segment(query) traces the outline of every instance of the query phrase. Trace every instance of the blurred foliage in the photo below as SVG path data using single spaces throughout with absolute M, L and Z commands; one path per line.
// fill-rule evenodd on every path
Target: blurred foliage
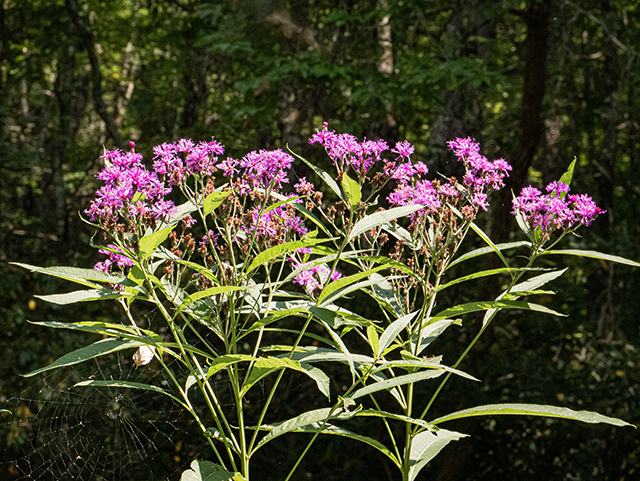
M 337 1 L 230 0 L 0 0 L 0 210 L 0 396 L 13 396 L 22 385 L 18 374 L 47 363 L 85 340 L 32 327 L 26 320 L 119 319 L 122 314 L 104 304 L 60 309 L 34 301 L 33 295 L 64 291 L 66 285 L 13 269 L 8 261 L 89 266 L 99 259 L 88 243 L 93 232 L 78 216 L 92 196 L 101 148 L 121 142 L 109 127 L 111 121 L 122 139 L 135 141 L 149 161 L 152 145 L 186 136 L 198 140 L 216 136 L 236 158 L 255 148 L 289 147 L 321 164 L 305 141 L 324 119 L 334 129 L 374 139 L 409 140 L 417 146 L 414 158 L 447 175 L 454 173 L 451 158 L 443 154 L 445 139 L 469 135 L 481 140 L 486 156 L 515 160 L 521 147 L 523 102 L 531 85 L 524 80 L 532 15 L 542 9 L 546 22 L 546 72 L 539 72 L 545 88 L 541 111 L 542 133 L 536 140 L 534 161 L 528 168 L 529 180 L 540 185 L 557 178 L 575 156 L 579 161 L 572 190 L 591 193 L 609 212 L 570 247 L 590 248 L 639 260 L 640 157 L 639 76 L 640 17 L 636 0 L 472 0 Z M 555 284 L 558 295 L 546 302 L 570 316 L 559 320 L 524 314 L 502 314 L 466 368 L 484 381 L 475 387 L 462 380 L 449 386 L 445 397 L 462 408 L 485 401 L 553 402 L 576 409 L 589 408 L 636 423 L 640 414 L 638 403 L 640 350 L 638 272 L 590 260 L 552 258 L 549 262 L 569 264 L 569 274 Z M 426 473 L 440 480 L 475 479 L 633 479 L 640 469 L 637 433 L 550 420 L 490 418 L 459 428 L 475 436 L 449 446 Z M 326 438 L 303 463 L 310 479 L 392 479 L 390 469 L 361 446 Z M 275 480 L 297 454 L 298 441 L 288 440 L 263 463 Z M 480 320 L 470 319 L 443 338 L 435 350 L 451 352 L 452 360 Z M 489 298 L 497 286 L 480 285 L 475 292 L 466 286 L 452 295 L 469 298 Z M 385 71 L 382 57 L 390 51 L 392 69 Z M 295 382 L 291 390 L 291 402 L 298 402 Z M 388 25 L 391 41 L 381 41 Z M 296 174 L 313 176 L 300 166 Z

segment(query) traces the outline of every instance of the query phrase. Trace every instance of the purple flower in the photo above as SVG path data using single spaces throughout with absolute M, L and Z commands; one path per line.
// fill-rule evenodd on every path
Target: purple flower
M 555 230 L 561 229 L 568 230 L 575 227 L 576 222 L 587 226 L 600 214 L 605 212 L 596 206 L 592 199 L 587 194 L 577 195 L 567 195 L 570 189 L 567 184 L 555 181 L 546 186 L 547 194 L 543 194 L 540 190 L 530 186 L 523 188 L 520 195 L 513 200 L 513 209 L 512 214 L 522 214 L 531 229 L 539 228 L 544 234 L 549 234 Z
M 294 185 L 294 188 L 296 192 L 300 195 L 311 195 L 314 191 L 314 185 L 311 183 L 307 181 L 306 177 L 304 177 L 300 179 L 298 183 Z
M 316 292 L 321 290 L 323 286 L 328 280 L 335 281 L 345 276 L 336 270 L 333 271 L 329 280 L 330 271 L 329 267 L 325 264 L 321 264 L 316 266 L 307 268 L 295 276 L 293 282 L 304 287 L 308 294 L 312 295 Z M 291 258 L 290 259 L 295 269 L 304 268 L 312 265 L 312 263 L 302 264 L 298 263 L 295 259 Z
M 240 167 L 244 168 L 244 175 L 258 187 L 267 188 L 272 182 L 280 188 L 282 183 L 288 183 L 287 173 L 293 162 L 293 157 L 279 149 L 269 151 L 262 150 L 258 152 L 254 151 L 247 154 L 239 163 Z
M 112 250 L 101 249 L 97 252 L 109 256 L 103 263 L 99 263 L 93 268 L 97 270 L 101 270 L 104 272 L 108 272 L 110 265 L 115 263 L 118 267 L 122 268 L 126 267 L 130 267 L 134 265 L 134 261 L 125 255 L 121 248 L 113 244 L 108 244 L 108 248 L 115 250 L 116 252 L 110 251 Z
M 409 159 L 412 154 L 413 154 L 415 150 L 414 146 L 409 143 L 408 141 L 404 140 L 404 141 L 396 143 L 395 148 L 390 151 L 399 155 L 396 160 L 402 157 Z
M 207 234 L 203 236 L 202 240 L 199 243 L 200 247 L 202 248 L 206 247 L 210 245 L 215 247 L 217 244 L 218 234 L 211 230 L 209 230 Z

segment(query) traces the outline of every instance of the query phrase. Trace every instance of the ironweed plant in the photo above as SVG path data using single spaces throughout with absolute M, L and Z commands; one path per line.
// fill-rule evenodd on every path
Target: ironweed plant
M 448 146 L 465 171 L 461 179 L 430 177 L 426 164 L 412 161 L 414 147 L 404 140 L 390 148 L 384 140 L 372 141 L 330 131 L 326 123 L 309 140 L 323 146 L 336 171 L 330 174 L 296 155 L 281 150 L 250 152 L 241 159 L 223 158 L 224 147 L 216 141 L 195 143 L 187 139 L 154 147 L 153 167 L 148 170 L 132 142 L 130 152 L 104 151 L 104 169 L 96 176 L 104 183 L 86 212 L 87 222 L 104 233 L 98 251 L 108 257 L 91 268 L 19 266 L 80 284 L 89 289 L 40 297 L 57 304 L 114 299 L 121 304 L 129 323 L 86 322 L 37 324 L 101 334 L 105 338 L 66 355 L 27 376 L 127 349 L 135 351 L 134 360 L 141 370 L 152 361 L 164 367 L 172 385 L 160 386 L 114 380 L 86 380 L 76 386 L 112 386 L 161 392 L 191 413 L 209 444 L 215 462 L 195 460 L 182 480 L 201 480 L 214 473 L 216 479 L 249 480 L 251 460 L 259 450 L 285 433 L 300 432 L 313 434 L 289 474 L 288 480 L 319 434 L 339 435 L 371 445 L 397 466 L 403 481 L 414 480 L 421 469 L 449 443 L 466 435 L 443 428 L 448 421 L 468 417 L 503 414 L 557 417 L 622 426 L 629 423 L 594 413 L 544 405 L 498 404 L 478 406 L 435 418 L 430 410 L 452 375 L 470 382 L 478 380 L 458 367 L 501 309 L 538 311 L 541 315 L 563 315 L 535 302 L 518 300 L 552 292 L 542 288 L 566 271 L 534 266 L 539 257 L 558 254 L 583 256 L 638 266 L 636 262 L 592 251 L 553 250 L 559 241 L 603 213 L 588 196 L 569 194 L 574 163 L 560 180 L 549 185 L 546 194 L 529 186 L 513 201 L 513 212 L 527 240 L 496 245 L 474 222 L 479 212 L 489 210 L 489 193 L 502 187 L 512 167 L 503 159 L 488 161 L 473 138 L 455 139 Z M 304 412 L 290 419 L 273 420 L 270 411 L 282 378 L 294 370 L 313 380 L 327 407 Z M 425 355 L 431 343 L 451 325 L 460 325 L 462 315 L 484 311 L 482 325 L 463 353 L 451 366 L 443 364 L 441 356 Z M 497 275 L 505 276 L 507 288 L 495 300 L 482 300 L 441 308 L 436 301 L 440 292 L 458 284 Z M 450 275 L 451 267 L 488 254 L 496 254 L 504 266 L 455 278 Z M 375 418 L 385 425 L 388 439 L 374 439 L 343 427 L 346 420 L 360 416 Z M 303 178 L 290 188 L 289 172 L 295 157 L 307 164 L 328 189 L 322 190 Z M 351 383 L 336 399 L 324 368 L 330 362 L 342 366 Z M 367 294 L 379 307 L 379 318 L 373 319 L 347 296 L 357 291 Z M 226 377 L 233 396 L 233 411 L 224 408 L 210 381 Z M 143 325 L 132 305 L 161 312 L 162 324 Z M 256 386 L 268 386 L 258 410 L 247 411 L 245 399 Z M 459 251 L 464 239 L 473 231 L 487 246 L 468 252 Z M 521 266 L 512 265 L 503 252 L 516 248 L 529 250 Z M 433 383 L 432 395 L 426 399 L 413 395 L 417 382 Z M 384 411 L 380 399 L 391 394 L 396 410 Z M 328 205 L 322 194 L 329 194 L 338 200 Z M 195 409 L 195 403 L 206 405 L 206 412 Z M 308 330 L 313 322 L 322 330 Z

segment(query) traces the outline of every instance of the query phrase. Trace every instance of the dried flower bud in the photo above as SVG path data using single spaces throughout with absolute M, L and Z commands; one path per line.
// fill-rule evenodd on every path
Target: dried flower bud
M 156 352 L 156 348 L 152 346 L 140 346 L 133 356 L 133 360 L 137 368 L 138 367 L 149 364 L 153 359 Z

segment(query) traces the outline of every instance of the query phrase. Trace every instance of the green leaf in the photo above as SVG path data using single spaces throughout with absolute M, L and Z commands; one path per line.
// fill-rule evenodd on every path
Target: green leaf
M 136 330 L 134 327 L 121 324 L 109 323 L 98 321 L 84 321 L 75 323 L 52 321 L 29 321 L 31 324 L 44 326 L 52 328 L 75 330 L 94 333 L 112 337 L 117 337 L 132 340 L 136 340 L 152 344 L 156 342 L 162 342 L 162 338 L 156 333 L 152 331 L 141 329 Z M 142 332 L 145 336 L 138 335 L 138 331 Z
M 604 423 L 619 426 L 635 426 L 622 420 L 602 415 L 594 412 L 586 411 L 575 411 L 568 408 L 558 407 L 545 405 L 527 404 L 515 404 L 508 403 L 504 404 L 495 404 L 479 406 L 455 412 L 438 418 L 431 423 L 436 424 L 457 419 L 479 416 L 490 415 L 524 415 L 560 418 L 581 421 L 587 423 Z
M 369 326 L 368 325 L 366 331 L 367 335 L 367 339 L 374 355 L 379 351 L 379 337 L 376 328 L 372 325 Z
M 332 408 L 323 408 L 306 412 L 288 420 L 266 426 L 270 431 L 267 435 L 263 437 L 251 453 L 253 454 L 261 447 L 270 441 L 288 432 L 294 431 L 304 426 L 311 425 L 315 423 L 321 423 L 330 419 Z M 260 425 L 260 429 L 264 429 L 264 427 Z
M 217 357 L 210 365 L 207 374 L 207 379 L 228 366 L 239 362 L 246 361 L 253 361 L 257 359 L 252 356 L 248 355 L 236 354 L 228 354 Z
M 561 182 L 569 186 L 571 185 L 574 170 L 577 159 L 574 156 L 574 159 L 570 165 L 565 173 L 560 177 L 559 182 Z M 564 197 L 565 194 L 561 196 Z
M 566 249 L 562 250 L 550 250 L 541 252 L 541 255 L 571 255 L 583 257 L 594 258 L 608 261 L 632 266 L 636 267 L 640 267 L 640 263 L 619 256 L 611 255 L 589 250 L 583 250 Z
M 324 299 L 333 293 L 350 285 L 358 281 L 363 278 L 367 277 L 371 274 L 379 271 L 383 269 L 388 268 L 388 266 L 384 265 L 382 266 L 378 266 L 372 269 L 345 277 L 341 278 L 326 285 L 320 294 L 318 298 L 317 304 L 320 305 Z
M 566 317 L 566 315 L 553 310 L 541 305 L 533 303 L 517 301 L 497 300 L 499 301 L 480 301 L 463 304 L 446 309 L 437 314 L 429 320 L 429 324 L 440 320 L 454 317 L 473 312 L 484 311 L 490 309 L 518 309 L 535 311 L 558 316 Z
M 299 431 L 310 432 L 316 432 L 320 430 L 322 425 L 322 432 L 336 427 L 325 422 L 331 419 L 348 419 L 356 415 L 356 412 L 338 412 L 333 408 L 323 408 L 306 412 L 288 420 L 270 425 L 264 425 L 259 427 L 260 430 L 268 429 L 270 431 L 267 435 L 263 437 L 253 450 L 251 454 L 255 453 L 259 448 L 277 437 L 289 432 Z M 331 434 L 342 434 L 334 430 Z M 384 446 L 378 443 L 384 450 L 388 451 Z M 343 434 L 347 434 L 347 430 Z M 373 447 L 379 448 L 377 445 Z
M 11 264 L 27 269 L 34 272 L 64 279 L 89 287 L 99 287 L 93 282 L 106 282 L 116 284 L 125 282 L 125 276 L 117 274 L 108 274 L 98 270 L 70 267 L 47 267 L 45 268 L 22 263 L 18 263 L 12 262 Z
M 303 366 L 300 362 L 287 358 L 268 357 L 264 358 L 259 358 L 253 365 L 250 373 L 245 380 L 241 393 L 241 397 L 245 395 L 255 383 L 278 370 L 286 368 L 295 370 L 304 373 L 313 379 L 322 393 L 329 398 L 330 394 L 329 387 L 329 378 L 320 369 L 307 365 Z
M 112 353 L 118 351 L 131 348 L 136 348 L 147 344 L 142 342 L 132 341 L 122 341 L 115 339 L 103 339 L 84 347 L 71 352 L 62 356 L 48 366 L 37 369 L 21 376 L 26 377 L 31 377 L 42 372 L 61 367 L 77 364 L 93 358 Z
M 290 149 L 288 149 L 290 153 L 296 157 L 301 160 L 313 170 L 337 195 L 340 199 L 345 200 L 342 193 L 340 188 L 336 181 L 332 177 L 332 176 L 322 169 L 314 165 L 305 159 L 294 152 Z
M 426 428 L 430 430 L 434 430 L 434 427 L 427 422 L 421 419 L 412 418 L 408 416 L 393 413 L 382 411 L 375 409 L 364 409 L 356 412 L 357 417 L 363 416 L 368 417 L 378 417 L 392 419 L 400 421 L 404 423 L 408 423 L 413 424 Z
M 269 248 L 257 255 L 252 262 L 247 270 L 247 275 L 261 265 L 266 263 L 277 257 L 304 247 L 308 247 L 317 244 L 327 242 L 331 239 L 314 239 L 304 238 L 301 240 L 289 242 Z
M 195 460 L 191 464 L 190 469 L 183 472 L 180 481 L 242 481 L 244 479 L 240 473 L 231 472 L 227 471 L 221 466 L 212 462 Z
M 446 372 L 442 369 L 428 369 L 430 370 L 421 371 L 417 373 L 408 374 L 386 379 L 366 386 L 357 390 L 352 394 L 346 397 L 348 399 L 354 400 L 366 395 L 384 390 L 388 390 L 394 387 L 414 383 L 423 380 L 435 378 L 440 376 Z
M 444 319 L 429 324 L 421 329 L 419 335 L 413 336 L 411 340 L 412 352 L 419 356 L 426 347 L 432 342 L 446 329 L 452 324 L 462 325 L 460 320 Z M 416 351 L 415 347 L 416 341 L 418 345 Z
M 343 173 L 341 183 L 348 205 L 353 209 L 357 207 L 361 199 L 362 195 L 360 185 L 356 181 L 352 179 L 345 173 Z
M 169 397 L 183 405 L 185 404 L 178 398 L 174 396 L 167 391 L 157 386 L 142 383 L 118 380 L 87 380 L 75 384 L 74 387 L 84 387 L 88 386 L 97 387 L 105 387 L 122 388 L 144 390 L 160 393 Z
M 216 191 L 212 192 L 205 198 L 203 206 L 204 215 L 208 215 L 220 206 L 224 201 L 232 193 L 231 189 L 227 191 Z
M 410 465 L 408 475 L 409 481 L 414 481 L 420 470 L 436 456 L 449 442 L 458 440 L 469 435 L 442 429 L 435 434 L 431 432 L 427 431 L 422 432 L 412 438 L 411 442 L 410 457 Z
M 176 224 L 173 224 L 168 227 L 159 230 L 146 235 L 141 238 L 139 242 L 139 247 L 141 258 L 143 259 L 147 258 L 154 253 L 158 246 L 168 237 L 170 233 L 174 228 Z
M 352 229 L 347 240 L 350 241 L 362 233 L 381 225 L 386 224 L 395 219 L 407 216 L 425 207 L 419 204 L 418 205 L 414 205 L 398 207 L 393 208 L 366 216 L 355 224 Z
M 406 315 L 396 320 L 387 327 L 380 338 L 378 351 L 376 353 L 376 358 L 380 358 L 384 352 L 395 339 L 402 330 L 415 318 L 419 311 L 414 311 L 414 312 Z
M 482 238 L 485 242 L 499 257 L 502 261 L 505 266 L 510 267 L 506 259 L 499 248 L 494 244 L 491 240 L 475 223 L 471 222 L 470 225 L 471 229 L 475 231 L 478 236 Z
M 457 264 L 476 257 L 490 253 L 495 252 L 493 247 L 484 247 L 469 252 L 463 255 L 456 259 L 448 265 L 447 269 L 449 269 L 453 266 Z M 520 247 L 531 247 L 531 242 L 527 241 L 517 241 L 519 242 L 504 243 L 493 245 L 501 251 L 507 250 Z
M 356 376 L 354 360 L 352 355 L 338 334 L 325 322 L 321 321 L 327 331 L 340 350 L 344 355 L 347 362 L 349 366 L 352 377 L 352 383 L 355 382 L 355 376 Z
M 566 267 L 565 269 L 554 271 L 539 275 L 515 285 L 508 294 L 513 299 L 520 297 L 517 293 L 521 292 L 524 294 L 533 291 L 543 286 L 561 276 L 567 269 Z M 485 314 L 483 320 L 483 327 L 490 321 L 499 309 L 489 309 Z M 506 291 L 498 296 L 497 300 L 500 300 L 507 295 Z
M 330 233 L 319 218 L 317 216 L 307 209 L 305 205 L 301 203 L 294 203 L 293 205 L 295 209 L 302 213 L 306 217 L 308 218 L 326 234 L 329 236 L 331 235 Z
M 133 294 L 117 290 L 105 288 L 100 289 L 84 290 L 71 292 L 62 294 L 44 295 L 36 295 L 35 297 L 54 304 L 63 305 L 81 302 L 85 302 L 99 300 L 115 299 L 123 297 L 134 297 Z
M 455 279 L 445 284 L 438 286 L 431 292 L 435 293 L 457 284 L 471 280 L 504 273 L 511 273 L 527 271 L 539 271 L 545 269 L 539 268 L 512 268 L 505 267 L 501 268 L 481 271 L 465 276 Z
M 222 294 L 235 291 L 244 290 L 248 287 L 232 286 L 215 286 L 195 293 L 188 296 L 180 305 L 175 314 L 175 316 L 190 304 L 198 300 L 216 295 Z

